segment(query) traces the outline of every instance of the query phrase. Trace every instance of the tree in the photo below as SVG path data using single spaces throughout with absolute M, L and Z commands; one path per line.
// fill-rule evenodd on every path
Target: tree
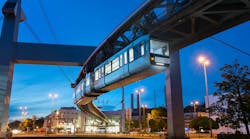
M 250 120 L 250 78 L 249 80 L 250 72 L 247 66 L 243 66 L 242 68 L 236 59 L 232 65 L 225 64 L 220 70 L 222 71 L 221 77 L 224 79 L 220 82 L 216 82 L 215 84 L 217 88 L 217 91 L 213 95 L 218 96 L 218 100 L 214 105 L 213 103 L 212 110 L 213 114 L 217 115 L 219 120 L 220 124 L 224 126 L 228 126 L 235 129 L 240 128 L 240 123 L 244 124 L 248 135 L 249 135 L 249 131 L 248 124 Z
M 193 129 L 198 130 L 202 127 L 204 130 L 208 130 L 210 129 L 209 124 L 209 118 L 207 117 L 198 117 L 194 118 L 191 122 L 189 126 L 191 127 L 189 128 L 195 128 Z M 212 129 L 218 129 L 219 127 L 218 123 L 212 119 L 210 119 L 212 122 Z
M 152 119 L 149 120 L 149 125 L 151 129 L 151 131 L 155 132 L 158 131 L 159 131 L 159 129 L 158 122 L 156 120 Z
M 162 107 L 158 107 L 160 108 L 156 108 L 152 109 L 151 114 L 153 117 L 159 117 L 160 116 L 167 117 L 167 112 L 166 108 Z
M 152 119 L 149 120 L 149 125 L 151 129 L 151 131 L 162 131 L 163 129 L 167 129 L 167 118 L 166 120 L 167 114 L 167 110 L 165 108 L 161 107 L 160 108 L 156 108 L 151 111 L 151 115 Z
M 35 123 L 37 127 L 38 126 L 39 128 L 43 127 L 44 122 L 44 118 L 42 117 L 38 119 L 37 119 Z
M 130 122 L 131 126 L 130 124 L 131 128 L 130 126 L 131 129 L 139 128 L 139 124 L 138 120 L 131 120 L 131 124 Z
M 21 122 L 17 120 L 14 121 L 10 123 L 9 124 L 8 126 L 12 129 L 18 129 Z
M 27 118 L 23 120 L 20 124 L 20 126 L 21 130 L 25 131 L 26 130 L 29 128 L 30 129 L 32 129 L 33 123 L 32 119 Z

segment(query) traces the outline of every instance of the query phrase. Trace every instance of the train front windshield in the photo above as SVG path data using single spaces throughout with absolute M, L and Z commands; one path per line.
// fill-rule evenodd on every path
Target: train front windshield
M 150 53 L 156 55 L 160 56 L 169 57 L 169 44 L 166 42 L 161 41 L 153 39 L 150 39 Z

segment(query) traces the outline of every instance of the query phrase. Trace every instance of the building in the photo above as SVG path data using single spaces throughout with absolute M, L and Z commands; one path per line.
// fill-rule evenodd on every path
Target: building
M 189 126 L 192 120 L 197 117 L 201 117 L 199 116 L 204 117 L 204 116 L 208 117 L 208 114 L 205 112 L 185 112 L 184 115 L 184 119 L 185 127 L 188 128 L 189 128 Z
M 95 118 L 90 116 L 86 116 L 85 121 L 84 129 L 86 133 L 117 133 L 121 131 L 121 110 L 117 110 L 119 111 L 103 111 L 103 112 L 107 117 L 109 122 L 107 124 Z
M 71 133 L 83 131 L 82 126 L 84 123 L 85 116 L 82 112 L 78 110 L 74 107 L 62 107 L 59 109 L 54 111 L 49 115 L 45 118 L 44 123 L 44 128 L 46 128 L 46 130 L 54 132 L 73 132 Z

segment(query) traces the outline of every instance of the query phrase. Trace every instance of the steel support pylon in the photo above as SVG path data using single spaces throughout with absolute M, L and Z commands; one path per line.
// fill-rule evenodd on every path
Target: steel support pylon
M 167 102 L 166 102 L 168 114 L 168 139 L 182 139 L 185 137 L 184 126 L 184 111 L 183 107 L 182 90 L 181 80 L 180 61 L 179 50 L 174 50 L 170 46 L 170 58 L 171 62 L 170 66 L 166 71 L 166 91 Z
M 3 12 L 4 16 L 3 26 L 1 34 L 0 43 L 0 53 L 1 51 L 0 58 L 0 114 L 0 137 L 3 136 L 6 131 L 6 129 L 8 122 L 8 118 L 10 98 L 11 92 L 14 63 L 13 62 L 14 50 L 13 52 L 14 47 L 14 43 L 17 42 L 18 34 L 19 21 L 21 13 L 21 1 L 19 0 L 13 0 L 7 2 L 15 3 L 15 11 L 13 10 L 16 13 L 11 13 L 12 11 L 7 11 Z M 13 9 L 9 9 L 7 10 L 11 10 Z M 3 11 L 5 10 L 4 8 Z

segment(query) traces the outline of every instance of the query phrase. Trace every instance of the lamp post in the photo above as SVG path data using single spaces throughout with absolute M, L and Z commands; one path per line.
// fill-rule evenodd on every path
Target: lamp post
M 28 112 L 27 111 L 27 106 L 20 106 L 19 108 L 21 111 L 21 115 L 22 119 L 24 119 Z
M 143 119 L 145 119 L 145 110 L 147 107 L 147 105 L 146 104 L 142 104 L 143 112 Z
M 197 101 L 191 101 L 190 105 L 191 104 L 193 106 L 194 112 L 196 115 L 197 117 L 197 105 L 200 103 Z
M 51 106 L 53 106 L 55 102 L 55 98 L 56 100 L 58 98 L 58 94 L 54 93 L 51 93 L 48 95 L 51 100 Z
M 206 68 L 210 63 L 210 62 L 206 57 L 201 55 L 201 56 L 198 57 L 198 62 L 203 65 L 204 75 L 205 82 L 206 92 L 207 107 L 208 109 L 210 105 L 209 103 L 208 90 L 208 84 L 207 77 Z M 212 138 L 212 124 L 210 116 L 210 110 L 206 110 L 208 111 L 209 125 L 210 131 L 210 135 Z
M 144 88 L 140 88 L 142 89 L 137 89 L 136 92 L 138 95 L 138 101 L 139 115 L 139 119 L 138 117 L 139 121 L 139 126 L 141 132 L 142 127 L 141 120 L 141 113 L 140 100 L 140 94 L 144 92 L 145 91 Z
M 143 112 L 143 116 L 142 120 L 143 118 L 143 123 L 145 123 L 146 119 L 146 111 L 145 113 L 147 106 L 146 104 L 142 104 Z

